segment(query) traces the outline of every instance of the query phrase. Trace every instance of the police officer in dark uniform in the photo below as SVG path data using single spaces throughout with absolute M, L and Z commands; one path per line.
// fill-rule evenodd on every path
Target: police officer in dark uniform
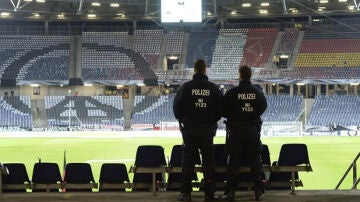
M 221 117 L 222 97 L 222 93 L 216 85 L 208 80 L 206 73 L 206 66 L 204 60 L 197 60 L 194 65 L 194 74 L 192 80 L 183 84 L 176 95 L 173 105 L 173 110 L 175 117 L 179 122 L 183 140 L 184 151 L 182 159 L 182 172 L 183 176 L 181 194 L 178 198 L 179 201 L 191 201 L 192 183 L 191 185 L 195 164 L 195 155 L 197 155 L 199 150 L 200 150 L 202 157 L 202 165 L 204 176 L 204 183 L 205 201 L 214 201 L 214 183 L 213 181 L 214 165 L 213 137 L 215 136 L 217 127 L 217 122 Z
M 252 75 L 252 69 L 245 65 L 239 67 L 240 82 L 238 86 L 231 89 L 224 95 L 224 116 L 227 120 L 227 138 L 226 142 L 228 151 L 227 186 L 226 191 L 222 198 L 226 200 L 233 201 L 235 198 L 235 191 L 237 187 L 237 183 L 238 171 L 240 167 L 240 159 L 245 159 L 250 165 L 255 184 L 254 185 L 255 196 L 256 200 L 263 200 L 263 192 L 262 175 L 263 177 L 261 158 L 261 150 L 262 144 L 260 138 L 261 124 L 262 122 L 260 116 L 263 114 L 267 107 L 267 101 L 260 89 L 252 85 L 250 79 Z

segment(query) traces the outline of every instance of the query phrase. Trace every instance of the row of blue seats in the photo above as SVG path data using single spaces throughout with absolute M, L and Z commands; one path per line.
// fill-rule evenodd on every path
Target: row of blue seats
M 36 163 L 33 170 L 32 181 L 30 181 L 24 164 L 20 163 L 8 163 L 1 165 L 8 170 L 3 174 L 2 185 L 2 192 L 12 192 L 25 191 L 30 188 L 33 192 L 42 191 L 62 191 L 64 188 L 67 191 L 92 191 L 93 188 L 99 188 L 99 191 L 125 191 L 127 187 L 133 191 L 141 191 L 150 190 L 156 188 L 164 190 L 179 190 L 182 177 L 181 171 L 175 171 L 176 167 L 181 169 L 181 158 L 183 150 L 182 145 L 174 145 L 172 151 L 170 161 L 166 163 L 163 147 L 155 145 L 144 145 L 138 147 L 134 165 L 128 171 L 135 174 L 131 184 L 125 164 L 119 163 L 106 163 L 102 165 L 99 180 L 99 186 L 95 183 L 90 164 L 86 163 L 68 163 L 65 168 L 64 173 L 62 178 L 57 163 Z M 273 163 L 271 168 L 264 172 L 264 181 L 268 181 L 267 188 L 275 188 L 290 189 L 291 185 L 289 181 L 294 180 L 293 186 L 303 186 L 300 179 L 296 171 L 293 180 L 290 172 L 276 172 L 275 168 L 283 166 L 294 166 L 305 165 L 308 171 L 312 171 L 309 159 L 307 148 L 305 144 L 284 144 L 281 149 L 278 161 Z M 227 157 L 224 144 L 214 144 L 215 162 L 215 174 L 214 178 L 216 190 L 225 190 L 226 172 L 226 162 Z M 249 171 L 240 174 L 240 182 L 247 183 L 239 187 L 251 188 L 253 180 Z M 263 144 L 262 155 L 263 165 L 269 168 L 270 164 L 270 154 L 268 146 Z M 195 172 L 193 178 L 194 182 L 194 186 L 202 186 L 201 181 L 199 181 Z M 201 164 L 200 154 L 195 162 L 197 165 Z M 245 167 L 248 165 L 244 159 L 240 159 Z M 165 173 L 169 173 L 166 181 L 165 177 Z M 282 182 L 281 186 L 276 185 L 277 182 Z M 201 171 L 201 169 L 196 169 L 195 171 Z M 156 174 L 154 179 L 152 173 Z M 141 169 L 149 169 L 141 171 Z

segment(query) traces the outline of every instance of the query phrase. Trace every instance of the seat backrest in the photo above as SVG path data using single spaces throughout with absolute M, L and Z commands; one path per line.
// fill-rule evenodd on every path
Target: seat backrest
M 183 146 L 181 145 L 174 145 L 172 149 L 171 155 L 170 158 L 169 166 L 176 167 L 178 167 L 182 165 Z
M 120 183 L 129 182 L 129 179 L 127 171 L 126 165 L 122 163 L 104 163 L 101 167 L 100 174 L 99 183 Z
M 22 163 L 7 163 L 3 165 L 8 168 L 9 174 L 7 175 L 3 175 L 2 183 L 5 184 L 23 184 L 26 182 L 30 182 L 25 165 Z
M 164 166 L 166 165 L 166 161 L 163 147 L 159 146 L 149 145 L 142 145 L 144 146 L 139 146 L 137 149 L 135 162 L 135 166 L 140 167 L 159 167 Z M 152 181 L 152 174 L 150 173 L 135 173 L 133 179 L 133 183 L 151 183 Z M 156 181 L 158 181 L 162 182 L 165 180 L 162 174 L 163 173 L 156 173 Z
M 25 184 L 30 184 L 30 182 L 25 165 L 22 163 L 6 163 L 8 164 L 3 164 L 8 170 L 8 174 L 2 176 L 2 184 L 11 185 L 9 186 L 13 185 L 16 187 L 11 187 L 5 188 L 3 186 L 3 192 L 26 192 Z M 19 185 L 24 185 L 24 188 L 21 188 L 17 187 Z
M 182 165 L 183 146 L 184 145 L 174 145 L 172 149 L 171 155 L 170 158 L 169 166 L 176 167 L 181 167 Z M 200 156 L 199 152 L 198 154 L 195 158 L 195 163 L 196 165 L 200 165 L 201 163 Z
M 171 167 L 182 167 L 183 149 L 183 145 L 174 145 L 172 149 L 169 165 Z M 168 183 L 180 183 L 182 180 L 182 173 L 170 173 L 168 177 Z M 200 165 L 201 163 L 200 156 L 199 152 L 198 154 L 195 158 L 195 165 Z M 192 179 L 196 181 L 198 180 L 197 175 L 194 171 L 193 177 Z M 176 189 L 172 189 L 170 190 L 174 190 Z
M 214 144 L 214 157 L 215 167 L 226 167 L 227 165 L 227 159 L 226 148 L 225 144 Z M 215 172 L 214 175 L 214 179 L 216 183 L 222 183 L 222 185 L 219 185 L 215 184 L 217 190 L 223 190 L 225 187 L 223 185 L 227 175 L 226 172 Z
M 144 146 L 139 146 L 137 149 L 135 162 L 135 166 L 144 167 L 155 167 L 164 166 L 166 165 L 166 161 L 163 147 L 159 146 L 151 145 L 142 145 Z
M 94 179 L 91 168 L 90 164 L 86 163 L 69 163 L 66 165 L 66 169 L 65 172 L 66 172 L 64 181 L 68 183 L 86 183 L 95 182 Z
M 54 184 L 58 182 L 62 182 L 61 176 L 58 164 L 54 163 L 35 163 L 33 171 L 32 180 L 33 183 L 52 184 Z
M 227 160 L 226 149 L 225 144 L 214 144 L 214 150 L 215 166 L 218 167 L 227 166 Z
M 277 164 L 280 166 L 294 166 L 304 164 L 310 165 L 308 154 L 307 146 L 304 144 L 283 144 L 280 151 L 279 158 Z
M 264 165 L 271 165 L 270 152 L 268 146 L 265 144 L 263 144 L 262 147 L 261 158 L 263 166 Z

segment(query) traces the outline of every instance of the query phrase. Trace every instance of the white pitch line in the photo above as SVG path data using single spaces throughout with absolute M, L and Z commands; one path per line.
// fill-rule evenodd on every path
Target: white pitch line
M 86 161 L 88 163 L 118 163 L 133 162 L 136 160 L 132 159 L 108 159 L 110 160 L 104 159 L 94 159 Z

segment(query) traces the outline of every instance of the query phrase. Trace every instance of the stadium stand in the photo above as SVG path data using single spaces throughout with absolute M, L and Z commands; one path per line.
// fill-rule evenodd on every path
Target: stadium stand
M 50 126 L 59 126 L 61 127 L 76 126 L 88 128 L 115 128 L 122 127 L 123 123 L 123 111 L 122 96 L 45 96 L 45 106 L 48 124 Z M 72 122 L 69 125 L 69 115 Z
M 90 80 L 129 80 L 127 79 L 135 80 L 142 79 L 140 73 L 135 69 L 135 65 L 131 57 L 127 56 L 126 49 L 131 49 L 128 33 L 126 32 L 84 32 L 82 40 L 82 71 L 83 79 Z
M 134 35 L 133 50 L 141 54 L 152 68 L 156 68 L 159 58 L 160 52 L 160 48 L 162 43 L 163 31 L 162 29 L 158 29 L 154 30 L 151 29 L 147 30 L 136 30 L 134 31 Z
M 0 36 L 0 56 L 3 60 L 0 66 L 0 79 L 16 79 L 21 84 L 25 84 L 29 81 L 61 81 L 69 79 L 69 62 L 70 36 L 60 36 L 25 35 L 21 36 Z
M 299 117 L 303 108 L 302 105 L 303 100 L 302 96 L 298 95 L 265 95 L 266 99 L 267 99 L 268 107 L 267 109 L 262 116 L 262 120 L 265 122 L 288 122 L 299 121 Z
M 288 54 L 292 53 L 295 47 L 296 41 L 299 34 L 299 30 L 295 28 L 284 28 L 284 30 L 281 35 L 281 38 L 279 46 L 277 50 L 277 53 L 280 54 Z
M 189 67 L 193 67 L 194 62 L 198 59 L 200 58 L 204 60 L 207 65 L 213 64 L 212 63 L 213 52 L 215 51 L 216 42 L 216 38 L 217 40 L 219 34 L 218 30 L 215 30 L 209 29 L 207 30 L 192 30 L 189 34 L 189 39 L 188 46 L 187 50 L 186 63 Z
M 160 124 L 160 122 L 176 122 L 175 118 L 172 111 L 172 106 L 174 98 L 174 95 L 170 95 L 152 96 L 136 95 L 134 101 L 134 110 L 132 118 L 132 124 Z
M 134 112 L 132 122 L 134 124 L 160 124 L 160 122 L 176 122 L 176 120 L 173 116 L 172 111 L 172 107 L 174 96 L 172 95 L 164 95 L 162 96 L 135 96 L 134 103 Z M 302 96 L 298 95 L 266 95 L 267 100 L 268 104 L 268 108 L 262 117 L 263 121 L 268 122 L 286 122 L 299 121 L 299 119 L 303 106 L 302 104 L 303 100 Z
M 243 57 L 243 51 L 246 40 L 247 33 L 247 29 L 220 29 L 218 38 L 217 38 L 214 52 L 213 52 L 211 68 L 208 72 L 209 78 L 214 79 L 236 79 L 238 74 L 238 66 Z
M 159 70 L 155 71 L 154 72 L 154 73 L 156 76 L 159 83 L 164 83 L 166 79 L 167 73 L 167 71 Z
M 359 70 L 360 62 L 359 58 L 360 54 L 360 50 L 359 46 L 360 42 L 358 33 L 344 26 L 328 26 L 324 27 L 319 27 L 312 29 L 307 29 L 304 34 L 303 40 L 300 47 L 299 53 L 297 54 L 294 66 L 296 68 L 295 72 L 290 71 L 280 74 L 281 77 L 308 78 L 333 79 L 340 79 L 359 78 Z M 337 30 L 343 30 L 340 32 Z
M 356 95 L 335 95 L 331 96 L 323 95 L 315 96 L 315 100 L 312 108 L 310 114 L 307 124 L 307 128 L 317 130 L 315 129 L 337 130 L 343 128 L 351 130 L 356 130 L 360 125 L 360 108 L 354 106 L 360 106 L 360 96 Z
M 0 99 L 0 110 L 1 114 L 0 119 L 0 127 L 4 129 L 19 128 L 20 129 L 31 130 L 33 126 L 32 123 L 32 118 L 30 98 L 29 96 L 1 96 Z
M 157 80 L 155 74 L 151 69 L 151 65 L 146 61 L 146 57 L 151 58 L 155 55 L 159 55 L 160 49 L 145 49 L 144 44 L 140 45 L 143 41 L 135 39 L 141 35 L 137 34 L 134 38 L 134 46 L 131 46 L 131 42 L 130 37 L 127 32 L 83 32 L 82 55 L 82 76 L 83 80 L 99 80 L 103 81 L 110 80 L 115 80 L 122 84 L 125 82 L 130 82 L 136 80 L 144 80 L 145 84 L 150 85 L 157 85 Z M 161 45 L 161 40 L 155 40 L 160 43 L 156 47 Z M 146 36 L 142 38 L 148 39 Z M 144 51 L 142 52 L 136 52 L 138 51 Z
M 176 55 L 181 55 L 182 50 L 183 46 L 184 36 L 184 32 L 176 31 L 172 31 L 168 33 L 167 34 L 167 41 L 166 46 L 165 53 L 167 56 Z
M 360 77 L 360 69 L 357 67 L 306 67 L 302 67 L 300 68 L 296 68 L 292 70 L 283 70 L 281 71 L 279 76 L 280 78 L 297 79 L 359 79 Z
M 242 59 L 240 63 L 240 65 L 247 65 L 254 68 L 266 67 L 277 35 L 277 29 L 271 28 L 254 28 L 252 29 L 248 29 L 246 41 L 243 52 L 244 52 L 243 58 Z

